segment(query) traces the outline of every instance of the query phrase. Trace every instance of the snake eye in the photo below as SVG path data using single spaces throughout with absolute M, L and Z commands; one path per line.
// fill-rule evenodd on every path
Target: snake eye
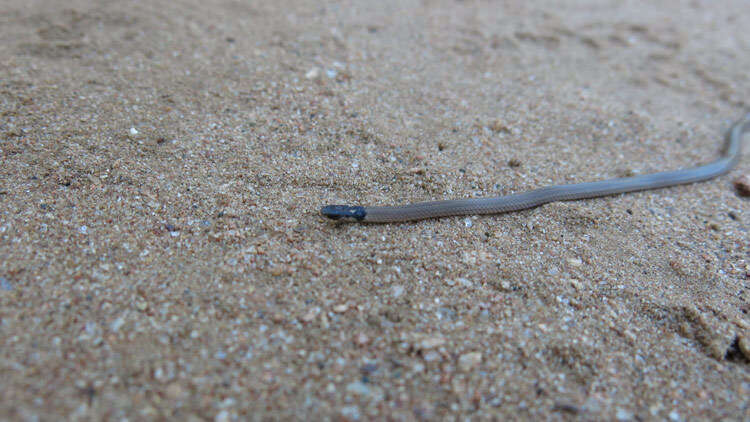
M 334 205 L 323 206 L 321 210 L 321 214 L 326 217 L 333 220 L 346 219 L 353 219 L 357 221 L 361 221 L 365 218 L 366 214 L 364 207 L 360 206 Z

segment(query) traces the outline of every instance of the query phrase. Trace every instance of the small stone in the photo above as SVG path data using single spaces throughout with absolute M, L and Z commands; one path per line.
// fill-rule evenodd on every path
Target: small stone
M 366 385 L 360 382 L 355 382 L 348 384 L 346 387 L 346 391 L 353 394 L 365 396 L 365 395 L 369 394 L 369 387 Z
M 465 278 L 458 278 L 456 281 L 463 287 L 468 288 L 473 287 L 473 283 L 467 279 Z
M 174 400 L 180 399 L 184 397 L 186 392 L 179 383 L 174 382 L 167 386 L 165 393 L 166 392 L 167 397 Z
M 400 285 L 394 285 L 392 288 L 392 294 L 394 298 L 397 298 L 401 296 L 404 292 L 404 287 Z
M 635 342 L 637 339 L 637 337 L 635 333 L 628 329 L 627 329 L 623 331 L 623 336 L 629 340 L 631 342 Z
M 341 408 L 340 412 L 342 416 L 343 417 L 350 420 L 359 420 L 360 418 L 360 412 L 358 407 L 356 406 L 346 406 Z
M 139 134 L 138 130 L 133 127 L 131 127 L 129 131 L 129 133 L 131 136 L 135 136 Z
M 304 322 L 309 322 L 313 321 L 320 311 L 320 309 L 316 307 L 316 308 L 311 309 L 300 318 Z
M 142 312 L 147 310 L 148 308 L 148 303 L 145 301 L 140 300 L 135 303 L 136 310 L 137 309 Z
M 148 405 L 140 411 L 141 414 L 148 417 L 152 417 L 156 416 L 159 412 L 152 406 Z
M 282 323 L 285 321 L 285 317 L 284 314 L 278 312 L 274 312 L 270 317 L 271 321 L 278 324 Z
M 632 419 L 633 419 L 633 414 L 622 408 L 618 408 L 620 409 L 617 409 L 617 413 L 615 415 L 618 421 L 628 421 Z
M 19 128 L 12 128 L 6 132 L 5 135 L 7 138 L 19 137 L 23 136 L 23 131 Z
M 465 226 L 469 228 L 473 226 L 473 220 L 472 222 L 471 218 L 466 218 L 464 221 Z
M 384 391 L 379 387 L 375 385 L 369 385 L 362 382 L 356 381 L 351 383 L 346 386 L 346 392 L 357 395 L 362 397 L 366 397 L 374 401 L 378 402 L 383 400 L 384 396 Z
M 14 288 L 13 284 L 7 279 L 4 277 L 0 277 L 0 290 L 8 291 L 12 291 Z
M 482 360 L 482 354 L 478 352 L 472 352 L 461 355 L 459 358 L 458 365 L 460 370 L 464 372 L 468 372 L 479 366 Z
M 738 192 L 742 196 L 750 196 L 750 174 L 744 174 L 737 178 L 733 183 Z
M 348 309 L 348 305 L 346 304 L 340 304 L 333 307 L 333 312 L 338 313 L 345 313 Z
M 578 258 L 571 258 L 567 260 L 569 264 L 574 267 L 580 267 L 582 264 L 582 260 Z
M 712 340 L 708 341 L 705 345 L 709 354 L 715 359 L 719 361 L 725 358 L 727 346 L 721 337 L 717 337 Z
M 417 344 L 417 348 L 421 350 L 428 350 L 436 348 L 445 344 L 446 340 L 441 337 L 429 337 L 423 339 Z
M 369 343 L 369 337 L 363 333 L 359 333 L 355 338 L 355 344 L 359 346 L 363 346 Z
M 490 125 L 489 127 L 492 131 L 497 133 L 502 132 L 508 133 L 511 131 L 510 130 L 504 122 L 500 119 L 495 119 Z
M 320 75 L 320 69 L 316 67 L 312 68 L 306 72 L 305 77 L 305 78 L 310 79 L 317 79 Z
M 409 173 L 414 174 L 422 175 L 425 171 L 424 168 L 420 167 L 413 167 L 408 170 Z
M 88 233 L 88 229 L 86 225 L 84 225 L 79 228 L 79 232 L 83 234 L 87 234 Z
M 154 378 L 160 382 L 164 382 L 169 380 L 169 374 L 163 368 L 159 367 L 154 372 Z
M 677 411 L 673 411 L 669 413 L 669 419 L 674 422 L 677 422 L 681 420 L 679 413 L 675 412 Z
M 738 342 L 738 346 L 740 351 L 749 362 L 750 360 L 750 338 L 746 337 L 739 337 Z
M 572 286 L 577 290 L 581 290 L 583 286 L 582 285 L 577 279 L 570 279 L 569 281 Z
M 113 321 L 110 325 L 111 330 L 114 332 L 118 332 L 121 327 L 125 324 L 125 320 L 123 317 L 119 317 Z
M 217 422 L 229 422 L 230 420 L 230 413 L 226 410 L 222 410 L 215 416 L 214 421 Z
M 424 353 L 423 359 L 427 362 L 438 362 L 442 360 L 442 358 L 441 354 L 433 350 L 434 351 L 430 351 L 425 354 Z

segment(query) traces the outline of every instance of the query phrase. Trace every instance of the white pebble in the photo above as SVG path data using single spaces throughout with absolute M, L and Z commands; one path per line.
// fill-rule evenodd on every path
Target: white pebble
M 634 415 L 630 412 L 624 409 L 620 408 L 618 408 L 616 414 L 616 419 L 619 421 L 627 421 L 632 419 Z
M 417 348 L 423 350 L 427 350 L 436 348 L 445 344 L 446 340 L 440 337 L 430 337 L 422 340 L 417 344 Z
M 119 317 L 110 324 L 110 327 L 113 332 L 117 332 L 125 323 L 125 319 L 123 317 Z
M 467 372 L 477 367 L 481 363 L 482 359 L 482 354 L 478 352 L 470 352 L 472 353 L 467 353 L 460 356 L 458 362 L 459 367 L 462 371 Z
M 306 72 L 305 77 L 308 79 L 317 79 L 320 75 L 320 70 L 316 67 L 314 67 L 312 68 Z
M 226 410 L 221 410 L 215 417 L 214 421 L 217 422 L 228 422 L 230 419 L 230 415 L 228 411 Z
M 352 420 L 358 420 L 360 419 L 360 415 L 359 408 L 356 406 L 348 406 L 341 408 L 341 414 L 344 418 Z

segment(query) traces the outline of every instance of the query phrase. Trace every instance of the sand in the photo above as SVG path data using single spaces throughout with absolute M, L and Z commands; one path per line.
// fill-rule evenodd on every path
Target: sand
M 519 213 L 388 225 L 335 225 L 317 214 L 328 203 L 386 204 L 504 194 L 556 183 L 573 183 L 690 166 L 717 158 L 725 129 L 750 106 L 750 42 L 746 1 L 664 1 L 258 1 L 73 1 L 7 0 L 0 5 L 0 416 L 6 420 L 292 419 L 489 419 L 678 420 L 750 418 L 750 202 L 740 196 L 731 181 L 750 171 L 747 157 L 728 175 L 706 183 L 577 202 L 551 204 Z

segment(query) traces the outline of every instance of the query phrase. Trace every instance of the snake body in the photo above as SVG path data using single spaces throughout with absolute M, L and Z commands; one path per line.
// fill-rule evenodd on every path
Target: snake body
M 637 176 L 574 184 L 549 186 L 526 192 L 491 198 L 478 198 L 424 202 L 395 206 L 375 206 L 327 205 L 320 210 L 322 215 L 334 220 L 380 223 L 402 222 L 451 216 L 490 214 L 504 213 L 532 208 L 551 202 L 576 200 L 660 188 L 709 180 L 729 171 L 739 160 L 741 152 L 741 143 L 743 135 L 750 130 L 750 113 L 733 125 L 727 134 L 725 153 L 722 157 L 710 163 L 697 167 L 649 174 Z

